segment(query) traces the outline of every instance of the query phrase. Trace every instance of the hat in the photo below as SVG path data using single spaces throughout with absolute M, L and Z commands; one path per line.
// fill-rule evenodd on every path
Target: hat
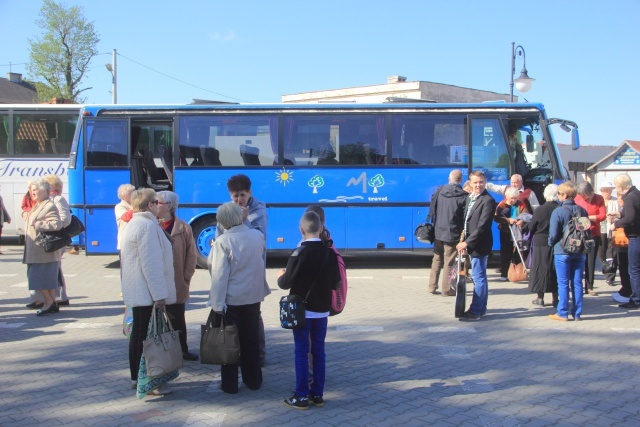
M 614 184 L 610 181 L 605 181 L 600 185 L 600 189 L 605 188 L 615 188 Z

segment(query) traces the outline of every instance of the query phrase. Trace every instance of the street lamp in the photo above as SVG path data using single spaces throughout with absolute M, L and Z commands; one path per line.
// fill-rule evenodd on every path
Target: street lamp
M 520 76 L 515 80 L 515 84 L 518 91 L 523 93 L 529 91 L 532 83 L 535 79 L 529 77 L 527 73 L 526 64 L 526 57 L 524 49 L 520 44 L 516 48 L 514 43 L 512 41 L 511 62 L 511 70 L 510 93 L 510 102 L 513 102 L 513 90 L 514 84 L 515 66 L 515 62 L 516 56 L 523 56 L 523 67 Z
M 113 51 L 113 55 L 112 59 L 113 65 L 109 63 L 105 64 L 106 69 L 112 74 L 112 103 L 117 105 L 117 53 L 115 48 Z

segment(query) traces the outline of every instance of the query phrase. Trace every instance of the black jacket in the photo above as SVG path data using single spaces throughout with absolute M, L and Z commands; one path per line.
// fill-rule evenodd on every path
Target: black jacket
M 466 233 L 464 241 L 467 243 L 467 251 L 470 255 L 475 257 L 486 256 L 491 253 L 493 244 L 492 225 L 497 203 L 490 194 L 485 190 L 478 197 L 471 209 L 466 221 Z M 466 214 L 471 198 L 467 197 L 465 207 Z
M 559 206 L 558 202 L 552 201 L 546 201 L 544 204 L 537 208 L 533 214 L 531 221 L 527 223 L 523 226 L 523 231 L 531 233 L 534 238 L 533 246 L 539 246 L 548 247 L 548 239 L 551 215 L 555 209 Z
M 434 205 L 430 209 L 434 212 L 432 221 L 435 231 L 435 239 L 448 243 L 459 242 L 463 230 L 464 222 L 465 202 L 469 195 L 457 184 L 450 183 L 441 187 Z
M 629 189 L 629 190 L 622 198 L 624 202 L 624 205 L 621 211 L 621 218 L 614 222 L 616 228 L 624 227 L 625 235 L 628 237 L 636 237 L 640 236 L 640 191 L 634 186 Z
M 337 289 L 340 284 L 340 275 L 336 255 L 333 249 L 327 247 L 320 241 L 305 241 L 291 254 L 288 260 L 285 274 L 278 278 L 278 286 L 282 289 L 290 289 L 290 295 L 298 295 L 304 299 L 313 284 L 313 288 L 306 303 L 306 310 L 321 313 L 330 312 L 332 296 L 331 290 Z M 326 263 L 321 270 L 322 264 L 326 257 Z

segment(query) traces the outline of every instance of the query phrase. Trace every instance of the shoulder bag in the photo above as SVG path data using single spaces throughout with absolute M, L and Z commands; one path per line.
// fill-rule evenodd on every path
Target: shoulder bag
M 304 299 L 298 295 L 290 294 L 281 298 L 279 303 L 281 327 L 285 329 L 297 329 L 305 327 L 306 317 L 306 303 L 311 293 L 317 282 L 320 275 L 328 260 L 329 252 L 326 252 L 323 261 L 314 281 Z
M 71 244 L 71 239 L 69 236 L 63 235 L 58 232 L 48 232 L 40 231 L 37 236 L 36 243 L 42 246 L 47 253 L 54 252 L 59 250 Z
M 147 375 L 154 377 L 164 375 L 183 367 L 183 359 L 179 336 L 180 331 L 175 331 L 172 326 L 165 308 L 157 309 L 154 303 L 153 313 L 150 322 L 150 328 L 151 332 L 146 340 L 143 341 L 143 354 L 144 352 L 147 368 Z
M 239 364 L 240 351 L 239 334 L 237 326 L 228 324 L 224 315 L 218 315 L 212 310 L 211 310 L 205 325 L 201 325 L 200 360 L 202 364 L 220 365 L 229 364 Z M 221 318 L 218 326 L 214 326 L 214 320 L 218 316 Z

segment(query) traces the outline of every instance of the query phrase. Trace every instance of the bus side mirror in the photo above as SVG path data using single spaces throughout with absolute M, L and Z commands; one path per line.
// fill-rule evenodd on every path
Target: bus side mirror
M 527 136 L 526 134 L 526 151 L 529 153 L 531 153 L 535 151 L 535 146 L 534 139 L 533 135 L 528 134 Z
M 572 150 L 578 150 L 580 146 L 578 129 L 576 129 L 574 128 L 571 133 L 571 144 Z

